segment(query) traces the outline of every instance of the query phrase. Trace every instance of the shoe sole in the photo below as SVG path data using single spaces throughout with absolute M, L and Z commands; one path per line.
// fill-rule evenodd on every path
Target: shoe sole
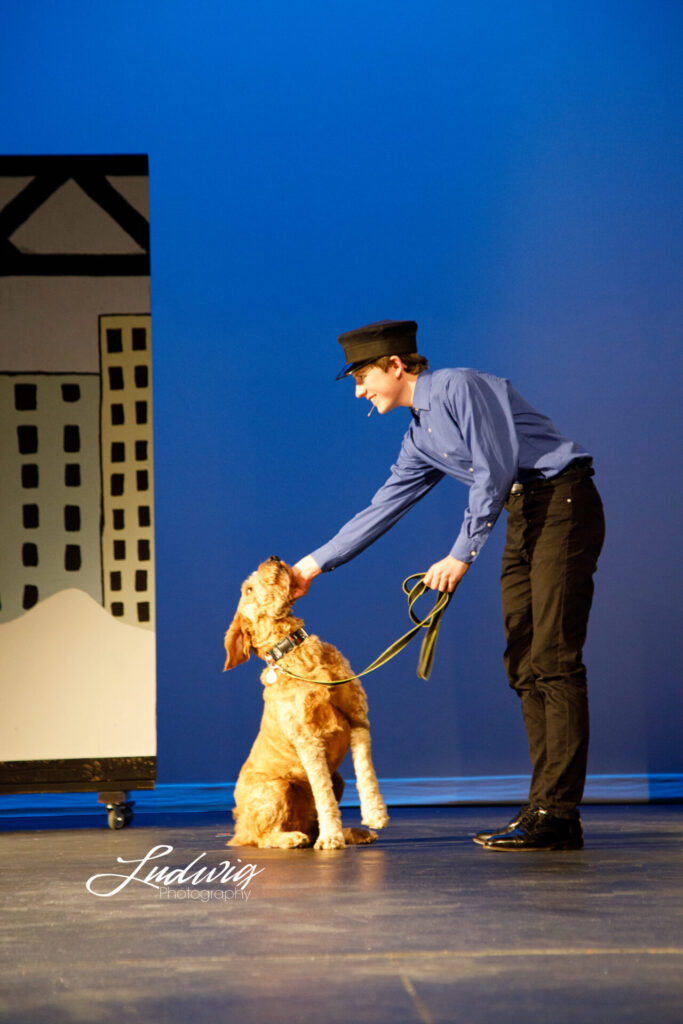
M 501 852 L 540 852 L 563 851 L 575 851 L 583 849 L 583 844 L 568 843 L 545 846 L 504 846 L 481 843 L 481 847 L 486 850 Z

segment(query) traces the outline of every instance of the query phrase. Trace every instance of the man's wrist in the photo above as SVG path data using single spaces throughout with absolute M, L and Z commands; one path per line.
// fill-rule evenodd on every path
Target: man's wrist
M 307 555 L 296 563 L 293 567 L 297 572 L 307 580 L 311 580 L 321 574 L 322 571 L 320 567 L 311 555 Z

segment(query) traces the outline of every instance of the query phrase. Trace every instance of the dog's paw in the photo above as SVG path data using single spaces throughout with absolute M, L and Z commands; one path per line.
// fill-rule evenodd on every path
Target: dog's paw
M 311 846 L 311 838 L 305 833 L 298 831 L 290 831 L 275 834 L 270 836 L 267 845 L 274 848 L 287 849 L 293 849 Z
M 369 829 L 356 827 L 343 828 L 344 835 L 347 845 L 360 845 L 374 843 L 377 839 L 377 833 Z
M 342 831 L 333 833 L 320 835 L 318 839 L 314 845 L 314 849 L 319 850 L 344 849 L 347 844 Z
M 389 821 L 389 816 L 385 806 L 383 804 L 370 808 L 363 809 L 361 818 L 362 824 L 367 826 L 372 829 L 381 829 L 385 828 Z

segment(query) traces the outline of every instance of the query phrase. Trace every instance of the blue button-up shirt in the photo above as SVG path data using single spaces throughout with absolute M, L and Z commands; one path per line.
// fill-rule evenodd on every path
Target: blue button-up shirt
M 506 379 L 469 369 L 460 368 L 421 372 L 417 379 L 413 397 L 412 422 L 404 437 L 397 460 L 387 481 L 376 493 L 370 505 L 349 521 L 331 540 L 311 554 L 324 572 L 351 560 L 385 532 L 446 475 L 470 486 L 469 500 L 459 533 L 449 553 L 462 562 L 472 562 L 478 555 L 499 516 L 513 482 L 553 477 L 573 460 L 590 456 L 584 448 L 560 434 L 553 422 L 530 406 Z

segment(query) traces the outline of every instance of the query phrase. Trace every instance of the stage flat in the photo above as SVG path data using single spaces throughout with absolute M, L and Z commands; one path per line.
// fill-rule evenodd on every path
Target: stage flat
M 510 854 L 484 851 L 470 841 L 476 830 L 505 823 L 510 807 L 390 808 L 391 823 L 375 845 L 332 852 L 259 850 L 224 847 L 230 817 L 137 814 L 134 825 L 116 832 L 81 822 L 17 821 L 1 836 L 3 909 L 0 924 L 5 966 L 0 987 L 0 1020 L 14 1024 L 128 1021 L 182 1024 L 318 1022 L 325 1024 L 455 1024 L 520 1024 L 606 1024 L 681 1024 L 683 1001 L 682 865 L 683 808 L 679 805 L 585 807 L 586 848 L 580 852 Z M 357 809 L 345 809 L 344 824 L 359 824 Z

